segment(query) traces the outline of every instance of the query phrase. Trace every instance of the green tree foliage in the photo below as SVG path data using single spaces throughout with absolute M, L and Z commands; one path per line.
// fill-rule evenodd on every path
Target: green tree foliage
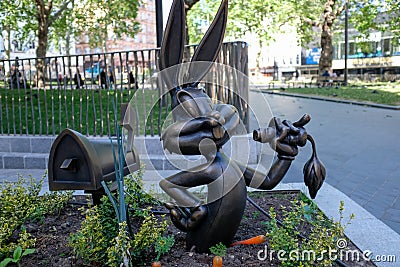
M 241 38 L 248 32 L 255 34 L 259 38 L 260 42 L 265 44 L 277 37 L 277 33 L 281 33 L 286 26 L 296 29 L 300 43 L 305 47 L 309 44 L 316 45 L 322 48 L 319 69 L 324 70 L 332 67 L 333 39 L 335 30 L 340 29 L 343 25 L 345 6 L 346 0 L 290 0 L 284 1 L 272 0 L 266 1 L 246 0 L 230 0 L 226 39 Z M 396 0 L 383 0 L 379 1 L 365 0 L 349 1 L 349 16 L 351 26 L 364 35 L 368 35 L 372 29 L 385 30 L 392 30 L 395 34 L 400 35 L 400 2 Z M 188 14 L 189 34 L 191 43 L 198 43 L 206 26 L 210 23 L 219 5 L 219 1 L 201 0 L 198 4 L 192 7 Z
M 5 3 L 8 1 L 0 1 L 0 35 L 2 34 L 1 31 L 4 30 L 8 36 L 7 37 L 8 43 L 8 47 L 12 46 L 11 45 L 10 35 L 11 31 L 11 30 L 18 29 L 17 24 L 18 18 L 20 15 L 20 11 L 18 7 L 18 2 L 16 1 L 8 3 L 10 4 Z M 10 52 L 9 50 L 6 51 L 8 55 L 8 57 Z
M 230 0 L 229 4 L 228 21 L 225 36 L 226 39 L 235 39 L 242 38 L 249 32 L 256 34 L 261 41 L 270 40 L 278 29 L 276 17 L 271 16 L 276 9 L 275 7 L 280 5 L 277 0 L 267 1 L 256 1 Z M 193 6 L 187 14 L 188 20 L 190 43 L 195 44 L 199 42 L 213 19 L 217 11 L 220 4 L 220 1 L 204 0 L 200 0 L 198 4 Z
M 385 10 L 387 10 L 388 18 L 388 24 L 390 28 L 390 29 L 396 36 L 400 36 L 400 30 L 399 32 L 400 26 L 400 2 L 397 0 L 386 0 L 385 3 Z
M 302 44 L 306 44 L 315 39 L 316 28 L 320 34 L 321 38 L 321 47 L 328 51 L 322 55 L 330 59 L 331 65 L 332 51 L 332 26 L 336 18 L 341 12 L 343 7 L 341 1 L 325 0 L 288 0 L 284 2 L 276 0 L 262 1 L 250 0 L 246 1 L 242 0 L 230 0 L 229 4 L 228 23 L 226 33 L 226 37 L 230 39 L 244 37 L 246 33 L 252 33 L 256 35 L 261 45 L 273 40 L 286 29 L 296 29 L 299 40 Z M 188 16 L 190 22 L 189 24 L 190 38 L 193 43 L 198 42 L 199 36 L 199 26 L 207 25 L 214 15 L 219 4 L 218 2 L 209 0 L 201 0 L 199 4 L 193 7 Z M 324 67 L 329 69 L 329 66 Z
M 192 8 L 192 7 L 197 6 L 196 3 L 200 1 L 201 0 L 184 0 L 185 6 L 185 14 L 187 15 Z M 186 26 L 185 24 L 186 30 L 186 38 L 185 43 L 188 44 L 189 44 L 189 34 L 188 30 L 189 30 L 188 24 L 188 20 L 186 20 Z
M 244 38 L 247 33 L 255 34 L 258 38 L 260 48 L 263 43 L 267 43 L 274 38 L 274 34 L 278 31 L 280 22 L 274 14 L 279 9 L 275 8 L 281 5 L 278 0 L 262 1 L 256 1 L 230 0 L 229 5 L 228 20 L 225 35 L 225 40 L 235 40 Z M 201 0 L 198 4 L 192 7 L 188 13 L 188 26 L 190 43 L 193 44 L 199 43 L 205 32 L 212 21 L 217 11 L 220 4 L 220 1 L 205 0 Z M 260 57 L 258 55 L 257 65 Z
M 368 37 L 372 30 L 378 30 L 384 32 L 390 31 L 395 37 L 400 37 L 400 2 L 396 0 L 383 0 L 377 1 L 365 0 L 361 0 L 356 2 L 351 2 L 350 9 L 351 14 L 350 19 L 351 24 L 356 28 L 360 35 L 364 37 Z
M 107 33 L 112 33 L 115 38 L 119 38 L 124 35 L 133 37 L 139 30 L 138 22 L 134 21 L 137 15 L 139 4 L 139 0 L 131 0 L 121 1 L 111 0 L 107 1 L 97 0 L 87 0 L 83 1 L 71 0 L 1 0 L 0 9 L 6 11 L 5 15 L 0 16 L 0 25 L 11 25 L 11 30 L 26 36 L 30 33 L 37 37 L 38 43 L 36 54 L 38 58 L 38 69 L 39 81 L 43 82 L 43 61 L 50 41 L 68 37 L 72 34 L 77 36 L 85 32 L 88 33 L 90 44 L 95 46 L 108 39 Z
M 199 43 L 207 28 L 210 24 L 218 8 L 219 3 L 215 1 L 205 0 L 201 0 L 198 4 L 193 6 L 187 13 L 187 20 L 189 44 L 197 44 Z
M 0 4 L 1 13 L 0 18 L 0 25 L 2 29 L 11 29 L 21 36 L 25 36 L 29 33 L 33 33 L 38 39 L 37 57 L 44 57 L 48 46 L 48 41 L 52 41 L 64 38 L 69 34 L 74 34 L 76 37 L 85 32 L 88 33 L 89 41 L 92 46 L 100 45 L 105 39 L 110 31 L 116 38 L 120 38 L 124 35 L 133 37 L 139 31 L 139 24 L 135 19 L 137 16 L 139 5 L 139 0 L 115 1 L 88 0 L 82 1 L 70 0 L 66 1 L 62 0 L 2 0 Z
M 108 39 L 113 38 L 114 40 L 119 39 L 125 36 L 133 37 L 139 30 L 139 23 L 133 19 L 137 17 L 139 5 L 139 0 L 130 0 L 124 1 L 110 0 L 106 1 L 96 0 L 87 0 L 83 2 L 76 1 L 74 11 L 74 26 L 79 34 L 83 32 L 87 34 L 91 45 L 94 46 L 98 46 L 103 45 L 103 42 Z

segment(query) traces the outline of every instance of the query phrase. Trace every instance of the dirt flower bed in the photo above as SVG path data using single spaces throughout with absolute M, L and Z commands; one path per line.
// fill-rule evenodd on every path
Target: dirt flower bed
M 90 265 L 84 263 L 73 254 L 73 250 L 68 244 L 71 234 L 78 231 L 84 218 L 83 211 L 86 207 L 87 198 L 83 196 L 77 196 L 72 198 L 60 213 L 47 216 L 41 221 L 26 224 L 27 231 L 36 238 L 36 252 L 21 259 L 21 266 L 100 266 L 94 262 Z M 198 253 L 185 249 L 185 233 L 180 232 L 170 222 L 165 235 L 173 235 L 175 239 L 173 247 L 161 257 L 162 266 L 212 266 L 213 255 L 209 253 Z M 227 252 L 223 259 L 224 266 L 283 266 L 275 253 L 272 258 L 259 259 L 258 255 L 265 256 L 265 249 L 269 253 L 270 244 L 268 240 L 266 243 L 257 245 L 240 245 L 227 248 Z M 252 193 L 251 197 L 263 210 L 268 211 L 273 208 L 276 213 L 276 217 L 279 221 L 284 219 L 282 209 L 290 210 L 294 199 L 299 199 L 299 192 L 264 192 L 262 193 Z M 247 239 L 254 236 L 268 233 L 268 227 L 270 219 L 248 202 L 245 213 L 234 241 Z M 359 261 L 348 260 L 343 262 L 348 266 L 375 266 L 372 262 L 364 261 L 361 256 Z M 144 259 L 144 263 L 140 266 L 150 266 L 156 255 L 154 251 L 149 251 L 148 255 Z M 133 231 L 138 231 L 140 220 L 131 220 Z M 358 250 L 354 243 L 348 242 L 346 250 Z M 310 233 L 310 226 L 305 225 L 303 229 L 305 233 Z M 155 209 L 162 211 L 167 210 L 160 206 Z M 334 262 L 334 266 L 341 266 Z M 336 248 L 334 243 L 331 248 Z M 298 265 L 285 265 L 289 266 L 300 266 Z M 160 218 L 160 214 L 155 216 Z M 164 218 L 169 221 L 168 217 Z

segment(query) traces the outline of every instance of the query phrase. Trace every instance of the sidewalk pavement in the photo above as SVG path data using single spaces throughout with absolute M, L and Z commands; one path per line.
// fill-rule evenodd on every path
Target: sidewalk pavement
M 250 96 L 250 102 L 255 111 L 266 110 L 264 99 L 268 102 L 274 116 L 295 121 L 305 113 L 311 114 L 312 121 L 306 126 L 307 131 L 315 138 L 319 158 L 324 162 L 327 172 L 326 182 L 345 194 L 398 233 L 400 233 L 400 162 L 399 158 L 400 152 L 400 111 L 360 106 L 285 96 L 271 95 L 253 91 Z M 284 180 L 286 182 L 302 182 L 302 167 L 311 155 L 310 146 L 308 145 L 302 148 Z M 262 125 L 267 123 L 269 119 L 259 116 Z

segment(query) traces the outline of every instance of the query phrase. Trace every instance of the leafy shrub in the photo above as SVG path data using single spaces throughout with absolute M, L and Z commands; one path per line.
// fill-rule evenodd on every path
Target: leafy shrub
M 79 231 L 71 236 L 69 245 L 73 248 L 76 255 L 81 258 L 87 263 L 93 263 L 110 266 L 119 266 L 123 263 L 126 267 L 128 258 L 131 263 L 137 264 L 142 263 L 146 256 L 153 252 L 155 244 L 162 236 L 167 228 L 167 221 L 162 219 L 161 222 L 145 207 L 158 203 L 152 197 L 142 190 L 143 181 L 142 183 L 143 167 L 138 172 L 126 177 L 124 181 L 125 185 L 126 203 L 130 209 L 134 211 L 135 221 L 142 220 L 139 230 L 131 235 L 129 225 L 123 223 L 119 224 L 117 219 L 111 202 L 107 196 L 103 196 L 101 200 L 101 205 L 90 207 L 85 211 L 86 216 Z M 116 192 L 113 197 L 117 198 Z
M 143 208 L 147 208 L 150 205 L 155 205 L 160 204 L 156 199 L 142 189 L 143 187 L 143 182 L 142 178 L 144 173 L 144 166 L 143 164 L 139 170 L 125 177 L 124 183 L 125 185 L 125 199 L 126 203 L 130 210 L 133 210 L 135 216 L 142 217 L 147 215 L 147 212 L 143 212 Z
M 23 224 L 29 221 L 42 221 L 45 215 L 55 212 L 59 212 L 71 197 L 71 193 L 63 192 L 57 192 L 47 193 L 41 196 L 39 195 L 45 178 L 45 175 L 37 182 L 34 178 L 30 177 L 29 181 L 20 176 L 16 182 L 4 182 L 0 184 L 0 225 L 3 227 L 0 227 L 0 260 L 6 258 L 10 258 L 13 253 L 19 246 L 24 250 L 34 247 L 35 239 L 24 229 Z M 18 237 L 14 238 L 15 233 Z
M 110 266 L 119 266 L 121 262 L 123 262 L 125 266 L 129 266 L 129 262 L 131 262 L 131 256 L 130 251 L 132 246 L 131 244 L 131 240 L 129 236 L 127 228 L 128 228 L 127 222 L 123 222 L 119 224 L 119 231 L 117 236 L 114 240 L 114 244 L 111 245 L 107 250 L 108 259 L 107 264 Z
M 118 223 L 111 203 L 106 196 L 103 196 L 100 205 L 89 207 L 85 212 L 85 218 L 81 225 L 81 227 L 79 231 L 71 236 L 69 244 L 73 249 L 76 256 L 82 258 L 87 263 L 106 263 L 108 259 L 106 252 L 112 240 L 118 235 Z
M 344 239 L 344 232 L 345 228 L 355 216 L 350 216 L 349 220 L 346 224 L 342 225 L 344 205 L 341 201 L 339 209 L 340 219 L 337 223 L 330 219 L 326 218 L 322 212 L 318 210 L 315 204 L 307 199 L 306 203 L 301 196 L 300 199 L 293 200 L 291 203 L 291 211 L 282 206 L 283 222 L 284 226 L 279 226 L 276 220 L 276 213 L 271 206 L 269 213 L 272 218 L 267 224 L 268 230 L 266 235 L 268 239 L 271 251 L 277 252 L 284 251 L 281 266 L 331 266 L 334 260 L 328 252 L 337 250 L 336 245 L 339 239 Z M 307 228 L 306 225 L 311 225 L 311 228 Z
M 168 225 L 167 220 L 163 220 L 160 224 L 157 219 L 153 214 L 149 214 L 149 215 L 145 217 L 143 221 L 139 231 L 134 234 L 132 245 L 133 249 L 131 253 L 134 260 L 140 263 L 140 259 L 145 252 L 149 252 L 152 247 L 159 239 L 166 230 Z
M 173 236 L 171 235 L 169 236 L 163 236 L 159 237 L 155 244 L 155 251 L 157 254 L 155 261 L 159 261 L 161 255 L 166 253 L 171 249 L 174 244 L 175 240 Z

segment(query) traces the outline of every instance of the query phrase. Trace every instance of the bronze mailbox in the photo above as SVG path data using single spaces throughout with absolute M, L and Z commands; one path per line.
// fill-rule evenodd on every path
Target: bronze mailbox
M 51 191 L 60 190 L 77 190 L 96 191 L 102 189 L 101 181 L 114 181 L 116 178 L 115 174 L 113 148 L 118 161 L 117 147 L 117 143 L 106 139 L 90 140 L 80 133 L 70 129 L 65 129 L 55 140 L 50 151 L 48 168 L 49 188 Z M 139 169 L 140 163 L 138 155 L 133 146 L 128 146 L 130 150 L 126 152 L 124 166 L 124 176 Z

